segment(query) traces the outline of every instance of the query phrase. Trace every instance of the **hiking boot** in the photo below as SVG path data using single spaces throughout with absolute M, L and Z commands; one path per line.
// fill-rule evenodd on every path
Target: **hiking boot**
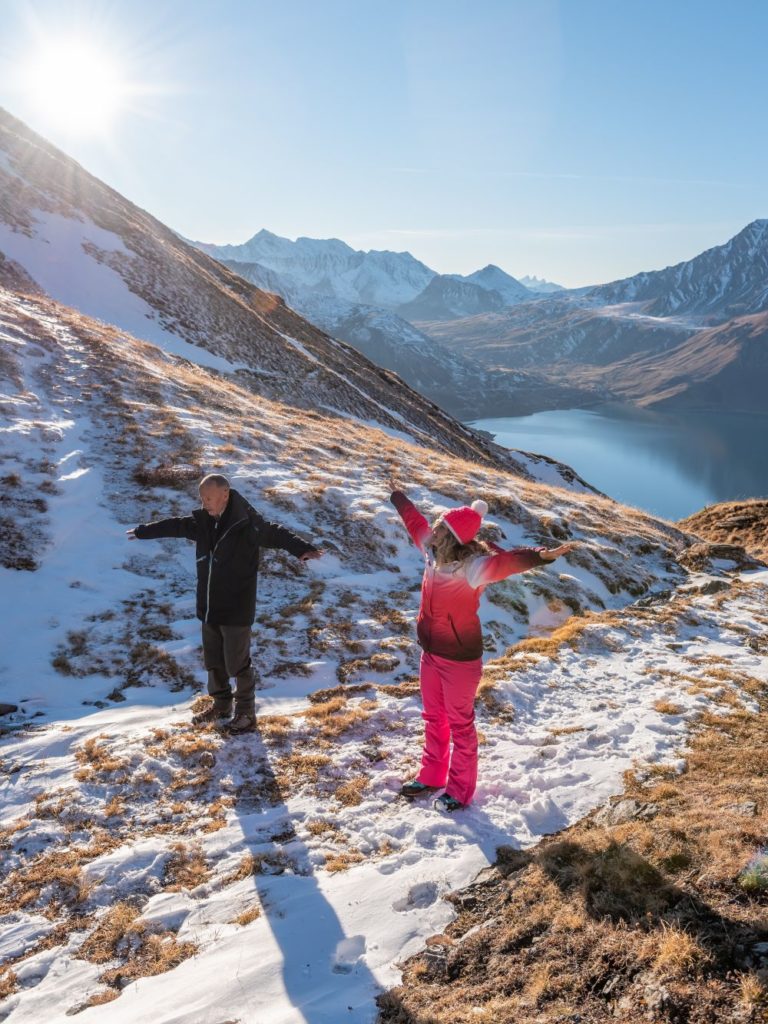
M 440 787 L 429 786 L 422 783 L 417 780 L 413 780 L 404 784 L 398 794 L 408 799 L 413 799 L 422 796 L 427 796 L 439 789 Z
M 451 813 L 463 809 L 466 805 L 457 800 L 446 792 L 444 793 L 434 801 L 433 806 L 436 810 Z
M 221 705 L 213 704 L 202 711 L 194 715 L 192 719 L 193 726 L 201 726 L 230 719 L 232 716 L 232 705 Z
M 255 714 L 243 712 L 238 712 L 235 716 L 226 726 L 227 731 L 232 734 L 239 734 L 249 732 L 254 730 L 256 725 Z

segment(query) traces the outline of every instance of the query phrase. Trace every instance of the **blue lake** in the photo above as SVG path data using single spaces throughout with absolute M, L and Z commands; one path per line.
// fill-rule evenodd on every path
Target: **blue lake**
M 624 406 L 605 406 L 589 410 L 555 410 L 522 417 L 476 420 L 471 425 L 495 434 L 499 445 L 544 454 L 571 466 L 588 482 L 614 499 L 671 520 L 678 520 L 714 502 L 768 496 L 768 414 L 716 413 L 662 413 Z

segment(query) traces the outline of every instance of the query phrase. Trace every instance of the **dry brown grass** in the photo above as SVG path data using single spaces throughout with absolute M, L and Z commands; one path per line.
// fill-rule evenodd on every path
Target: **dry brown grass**
M 684 709 L 679 705 L 667 699 L 658 699 L 653 706 L 656 711 L 662 714 L 671 715 L 678 715 L 682 713 Z
M 293 783 L 298 784 L 316 782 L 322 769 L 331 763 L 331 759 L 328 755 L 315 753 L 306 753 L 299 751 L 295 751 L 278 759 L 275 772 L 276 777 L 280 785 Z
M 360 776 L 349 780 L 343 783 L 336 788 L 334 794 L 335 799 L 344 806 L 358 806 L 361 802 L 370 780 L 364 776 Z
M 293 720 L 286 716 L 273 715 L 269 716 L 260 716 L 258 720 L 258 728 L 259 734 L 265 741 L 276 743 L 282 743 L 286 741 L 295 728 Z
M 334 835 L 339 833 L 339 826 L 332 822 L 322 819 L 316 819 L 306 822 L 305 826 L 308 832 L 313 836 Z
M 105 971 L 99 978 L 103 983 L 121 988 L 138 978 L 154 976 L 168 972 L 199 951 L 197 945 L 191 942 L 179 942 L 172 932 L 151 932 L 143 930 L 137 933 L 140 940 L 137 947 L 133 949 L 122 965 Z
M 164 878 L 164 888 L 168 891 L 190 890 L 206 882 L 211 874 L 200 844 L 187 845 L 182 843 L 176 843 L 172 848 L 172 853 L 165 867 Z
M 0 1000 L 7 998 L 17 990 L 18 986 L 18 980 L 16 974 L 8 967 L 0 967 Z
M 754 944 L 768 941 L 768 903 L 763 892 L 744 893 L 738 880 L 768 834 L 768 701 L 763 694 L 759 714 L 738 710 L 702 717 L 691 740 L 686 770 L 680 775 L 669 766 L 653 765 L 628 773 L 626 795 L 655 808 L 651 820 L 635 818 L 617 826 L 597 827 L 591 817 L 555 836 L 546 838 L 533 851 L 500 850 L 496 876 L 452 897 L 459 915 L 434 943 L 446 951 L 435 958 L 421 954 L 406 963 L 403 986 L 381 997 L 381 1024 L 461 1024 L 479 1021 L 549 1024 L 570 1020 L 575 1012 L 585 1024 L 652 1020 L 700 1024 L 768 1020 L 765 962 L 761 968 L 749 955 Z M 664 1007 L 648 1016 L 648 1005 L 664 987 Z
M 649 936 L 647 940 L 648 954 L 654 968 L 659 974 L 675 978 L 686 975 L 710 962 L 712 958 L 705 948 L 687 931 L 676 926 L 662 923 L 660 933 Z
M 351 848 L 330 854 L 326 859 L 325 864 L 325 869 L 330 873 L 337 873 L 348 870 L 355 865 L 365 860 L 365 856 L 357 849 Z
M 140 913 L 136 907 L 124 902 L 118 902 L 103 915 L 93 932 L 87 937 L 78 950 L 78 958 L 97 964 L 106 963 L 116 958 L 118 946 L 130 936 L 137 933 L 136 923 Z
M 75 757 L 77 762 L 84 766 L 73 773 L 77 781 L 86 782 L 95 780 L 102 776 L 122 771 L 128 767 L 129 763 L 125 758 L 116 756 L 111 753 L 106 742 L 98 742 L 109 737 L 100 736 L 88 738 L 76 752 Z
M 119 998 L 120 990 L 113 988 L 107 988 L 96 992 L 91 995 L 82 1006 L 77 1009 L 81 1010 L 93 1006 L 103 1005 Z
M 682 528 L 716 544 L 726 544 L 742 546 L 755 557 L 764 560 L 768 559 L 768 531 L 765 526 L 768 521 L 768 502 L 764 499 L 753 499 L 748 501 L 734 502 L 725 502 L 708 507 L 680 522 Z
M 86 881 L 82 871 L 82 863 L 88 858 L 86 849 L 50 850 L 39 855 L 4 877 L 0 883 L 0 913 L 8 913 L 21 909 L 30 910 L 34 908 L 51 912 L 60 907 L 74 908 L 82 904 L 89 894 L 90 886 Z
M 285 870 L 294 868 L 293 860 L 279 850 L 274 852 L 264 853 L 254 853 L 249 851 L 243 855 L 236 869 L 224 877 L 222 884 L 226 886 L 250 877 L 266 874 L 282 874 Z
M 243 926 L 248 925 L 262 916 L 261 908 L 257 905 L 254 905 L 244 911 L 234 919 L 233 923 Z
M 309 724 L 314 735 L 327 739 L 336 738 L 369 718 L 372 711 L 376 710 L 378 706 L 376 701 L 365 701 L 353 707 L 349 707 L 347 700 L 342 697 L 336 697 L 313 705 L 302 714 Z

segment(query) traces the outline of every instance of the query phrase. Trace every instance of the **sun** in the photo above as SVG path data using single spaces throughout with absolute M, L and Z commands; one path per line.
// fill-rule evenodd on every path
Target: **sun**
M 129 91 L 123 71 L 116 59 L 94 42 L 83 38 L 65 38 L 43 44 L 27 62 L 23 74 L 23 86 L 29 101 L 51 123 L 74 134 L 89 135 L 107 131 L 126 105 Z

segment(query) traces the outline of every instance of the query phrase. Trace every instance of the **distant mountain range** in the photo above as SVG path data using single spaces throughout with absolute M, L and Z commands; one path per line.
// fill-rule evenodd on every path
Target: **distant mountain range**
M 768 220 L 756 220 L 723 245 L 713 247 L 695 258 L 660 271 L 649 272 L 593 288 L 564 291 L 500 311 L 493 311 L 447 322 L 439 319 L 418 321 L 417 326 L 440 344 L 476 358 L 482 365 L 535 372 L 555 385 L 567 385 L 587 393 L 591 390 L 643 405 L 753 411 L 765 411 L 768 382 Z
M 458 416 L 519 414 L 545 408 L 592 405 L 609 399 L 670 406 L 689 404 L 740 409 L 763 409 L 763 314 L 768 312 L 768 220 L 756 220 L 729 241 L 678 265 L 594 287 L 569 290 L 535 278 L 515 279 L 493 264 L 466 276 L 437 274 L 408 253 L 357 252 L 338 240 L 282 239 L 263 230 L 242 246 L 200 246 L 260 287 L 276 293 L 315 324 L 350 343 Z
M 255 285 L 280 296 L 293 309 L 330 334 L 349 343 L 378 364 L 397 373 L 411 385 L 457 417 L 475 418 L 480 401 L 486 414 L 527 413 L 543 407 L 597 400 L 600 396 L 592 386 L 584 390 L 563 383 L 554 384 L 532 369 L 512 371 L 500 367 L 490 371 L 456 349 L 442 347 L 415 326 L 413 320 L 453 320 L 484 312 L 505 310 L 514 304 L 542 297 L 493 264 L 468 275 L 440 275 L 406 252 L 357 251 L 338 239 L 323 240 L 300 237 L 295 242 L 262 229 L 244 244 L 221 246 L 198 242 L 191 243 Z M 538 285 L 559 289 L 557 285 L 537 281 Z
M 533 294 L 560 288 L 534 278 L 538 287 L 530 289 L 496 266 L 490 265 L 469 275 L 440 275 L 407 252 L 355 250 L 341 240 L 301 237 L 293 241 L 262 229 L 245 243 L 238 245 L 217 245 L 201 242 L 191 243 L 222 262 L 246 264 L 253 278 L 262 272 L 262 280 L 270 280 L 275 291 L 288 301 L 306 298 L 308 294 L 394 311 L 406 316 L 423 308 L 441 319 L 451 319 L 493 309 L 500 309 L 531 298 Z

